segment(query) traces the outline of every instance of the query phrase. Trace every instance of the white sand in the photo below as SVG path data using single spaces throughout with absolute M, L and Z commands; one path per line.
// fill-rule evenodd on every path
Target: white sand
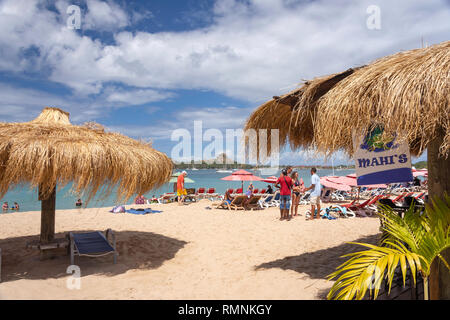
M 304 215 L 289 221 L 279 221 L 279 210 L 275 208 L 258 211 L 205 210 L 211 203 L 207 200 L 181 207 L 176 204 L 150 205 L 155 210 L 163 210 L 163 213 L 146 215 L 114 214 L 107 211 L 111 208 L 58 211 L 56 217 L 56 230 L 58 237 L 63 237 L 65 232 L 87 230 L 105 230 L 111 227 L 116 233 L 119 252 L 118 263 L 114 265 L 110 256 L 100 258 L 76 257 L 74 262 L 81 267 L 81 290 L 68 290 L 66 283 L 70 276 L 65 271 L 70 263 L 68 255 L 40 262 L 37 250 L 25 249 L 26 241 L 37 240 L 40 229 L 40 212 L 22 212 L 10 214 L 0 214 L 0 247 L 3 251 L 2 282 L 0 286 L 0 299 L 323 299 L 333 283 L 325 279 L 342 261 L 339 256 L 360 248 L 344 243 L 349 241 L 376 242 L 379 231 L 379 220 L 375 218 L 364 218 L 306 221 Z M 303 212 L 308 207 L 300 207 Z

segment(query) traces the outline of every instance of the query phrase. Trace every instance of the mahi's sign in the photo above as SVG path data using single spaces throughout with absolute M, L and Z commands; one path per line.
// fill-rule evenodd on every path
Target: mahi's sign
M 400 182 L 408 182 L 413 180 L 411 165 L 411 160 L 408 143 L 396 143 L 396 135 L 390 135 L 384 134 L 382 128 L 377 127 L 365 136 L 354 134 L 353 137 L 354 152 L 357 180 L 358 185 L 382 184 Z

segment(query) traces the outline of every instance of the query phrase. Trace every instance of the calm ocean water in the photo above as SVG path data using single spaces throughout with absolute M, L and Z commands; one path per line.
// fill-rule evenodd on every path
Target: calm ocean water
M 219 180 L 232 173 L 219 173 L 214 170 L 186 170 L 190 178 L 196 183 L 186 184 L 186 188 L 215 187 L 217 192 L 224 193 L 227 188 L 240 188 L 242 182 L 227 181 Z M 8 201 L 10 208 L 14 202 L 18 202 L 20 206 L 20 211 L 31 211 L 40 210 L 40 203 L 38 200 L 37 190 L 30 190 L 27 185 L 9 191 L 1 201 Z M 71 209 L 75 208 L 75 203 L 78 198 L 85 198 L 81 195 L 79 196 L 71 193 L 71 184 L 57 191 L 56 204 L 56 209 Z M 123 203 L 117 203 L 113 195 L 107 198 L 102 199 L 101 195 L 91 200 L 87 206 L 89 208 L 94 208 L 112 206 Z M 167 184 L 161 188 L 153 190 L 144 196 L 150 198 L 154 195 L 157 197 L 166 192 L 173 192 L 173 184 Z M 304 170 L 297 170 L 300 176 L 304 181 L 306 186 L 310 186 L 310 173 L 308 168 Z M 354 172 L 354 170 L 335 170 L 335 175 L 340 176 L 346 175 Z M 318 171 L 319 176 L 325 176 L 332 175 L 332 169 L 323 169 Z M 269 184 L 262 182 L 253 182 L 255 188 L 263 189 Z M 257 170 L 247 170 L 256 175 L 264 178 L 268 177 Z M 248 186 L 249 182 L 244 182 L 244 189 Z M 278 176 L 280 172 L 274 173 L 269 174 Z M 131 203 L 134 199 L 130 199 L 127 203 Z

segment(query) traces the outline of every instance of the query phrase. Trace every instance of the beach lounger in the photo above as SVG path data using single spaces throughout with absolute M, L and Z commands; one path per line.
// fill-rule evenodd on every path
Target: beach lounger
M 322 195 L 323 194 L 321 197 L 323 201 L 328 202 L 333 199 L 335 198 L 333 198 L 334 196 L 334 192 L 332 195 L 331 190 L 326 190 L 325 194 L 324 195 L 322 191 Z
M 117 257 L 118 253 L 116 249 L 116 241 L 114 233 L 111 229 L 107 229 L 104 234 L 98 231 L 94 232 L 84 233 L 75 233 L 71 232 L 69 233 L 70 243 L 70 261 L 71 265 L 74 265 L 74 255 L 82 256 L 95 257 L 99 257 L 104 256 L 109 254 L 113 254 L 114 258 L 114 265 L 117 261 Z M 110 234 L 112 238 L 112 242 L 107 241 Z
M 302 205 L 308 205 L 310 202 L 310 192 L 306 192 L 308 193 L 305 193 L 299 201 L 299 204 Z
M 425 196 L 426 192 L 422 192 L 420 193 L 415 196 L 412 197 L 417 201 L 418 204 L 422 204 L 423 206 L 424 202 L 423 197 Z
M 249 201 L 246 205 L 246 209 L 251 209 L 249 210 L 258 209 L 262 209 L 264 208 L 260 206 L 259 202 L 261 198 L 261 196 L 254 196 L 253 194 L 249 200 Z
M 187 190 L 186 188 L 186 193 L 187 193 L 185 197 L 185 201 L 196 202 L 198 201 L 198 198 L 196 193 L 195 188 L 188 188 Z
M 239 189 L 236 189 L 235 193 L 238 194 L 242 194 L 243 193 L 243 189 L 241 188 L 237 188 Z
M 267 190 L 266 189 L 262 189 L 260 192 L 260 194 L 266 194 Z
M 236 210 L 240 209 L 244 209 L 243 205 L 242 207 L 244 201 L 248 198 L 247 197 L 246 195 L 237 195 L 239 196 L 235 196 L 233 200 L 229 203 L 225 200 L 218 204 L 212 204 L 218 209 L 222 208 L 225 209 L 232 210 L 232 209 Z
M 245 201 L 249 198 L 245 195 L 238 195 L 240 196 L 236 196 L 231 203 L 231 204 L 228 205 L 228 209 L 230 210 L 234 209 L 235 210 L 244 209 L 242 210 L 246 209 L 243 207 L 244 201 Z
M 259 201 L 260 206 L 263 208 L 268 208 L 272 206 L 272 202 L 274 198 L 274 195 L 267 194 L 263 199 L 262 197 Z
M 254 189 L 252 193 L 254 194 L 258 194 L 259 193 L 259 189 L 255 188 L 257 189 Z
M 206 193 L 206 189 L 204 188 L 198 188 L 197 193 L 196 192 L 197 199 L 201 199 L 205 197 Z
M 403 193 L 397 196 L 396 198 L 392 199 L 391 200 L 395 203 L 402 200 L 407 194 L 406 192 L 404 193 Z
M 404 207 L 410 208 L 412 206 L 416 209 L 420 208 L 424 209 L 424 201 L 418 197 L 411 196 L 409 197 L 405 197 L 403 204 L 403 208 Z
M 395 203 L 390 199 L 389 198 L 385 198 L 383 199 L 379 199 L 378 202 L 380 206 L 390 207 L 393 210 L 398 213 L 400 217 L 403 217 L 404 213 L 409 207 L 404 206 L 400 206 Z
M 220 194 L 216 193 L 216 189 L 214 188 L 209 188 L 207 192 L 206 193 L 206 197 L 211 198 L 217 198 L 220 196 L 218 195 Z
M 375 210 L 376 213 L 377 209 L 375 203 L 384 196 L 382 195 L 378 195 L 368 199 L 362 203 L 361 204 L 355 203 L 355 201 L 349 204 L 344 204 L 340 206 L 343 207 L 352 210 L 350 211 L 366 210 L 366 211 L 370 217 Z M 359 215 L 363 215 L 362 213 Z
M 167 203 L 170 201 L 174 201 L 176 197 L 176 194 L 174 193 L 165 193 L 159 198 L 158 199 L 158 203 L 162 204 Z

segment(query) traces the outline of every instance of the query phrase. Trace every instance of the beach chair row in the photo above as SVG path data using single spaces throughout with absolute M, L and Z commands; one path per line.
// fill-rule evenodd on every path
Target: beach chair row
M 197 201 L 203 199 L 216 199 L 222 197 L 217 193 L 215 188 L 198 188 L 197 191 L 193 188 L 191 189 L 187 189 L 186 188 L 187 192 L 186 200 Z M 159 197 L 158 199 L 158 203 L 166 203 L 173 202 L 177 198 L 177 194 L 175 193 L 166 193 Z
M 249 197 L 246 195 L 236 195 L 230 204 L 228 201 L 224 200 L 220 203 L 215 206 L 217 208 L 221 208 L 231 210 L 251 210 L 264 209 L 264 207 L 261 202 L 262 200 L 262 196 L 260 195 L 253 195 Z
M 403 211 L 410 207 L 413 202 L 419 206 L 423 206 L 425 202 L 426 192 L 421 192 L 417 194 L 413 192 L 406 192 L 393 198 L 388 194 L 381 194 L 373 196 L 361 203 L 357 203 L 355 200 L 350 203 L 341 205 L 339 207 L 345 208 L 347 213 L 355 216 L 357 215 L 365 217 L 366 216 L 371 216 L 378 212 L 379 206 L 380 204 L 389 206 L 394 209 L 398 209 L 399 211 Z
M 238 195 L 243 194 L 243 189 L 241 188 L 237 188 L 239 189 L 228 189 L 228 192 L 232 195 Z M 253 190 L 252 194 L 255 195 L 264 195 L 268 192 L 267 191 L 266 189 L 262 189 L 260 190 L 257 188 Z

